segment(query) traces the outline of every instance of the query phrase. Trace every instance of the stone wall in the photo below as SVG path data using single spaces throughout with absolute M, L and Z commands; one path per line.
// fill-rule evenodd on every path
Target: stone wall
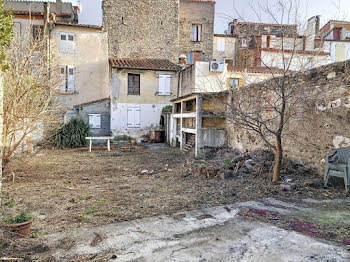
M 285 124 L 285 129 L 283 135 L 283 141 L 284 153 L 289 156 L 307 162 L 311 162 L 322 168 L 322 161 L 327 153 L 328 155 L 335 148 L 345 146 L 350 146 L 350 61 L 331 64 L 308 71 L 291 75 L 286 78 L 286 87 L 289 91 L 292 89 L 302 91 L 299 93 L 300 99 L 299 112 L 297 116 Z M 265 146 L 261 139 L 256 133 L 245 130 L 228 123 L 228 141 L 229 145 L 242 151 L 250 151 Z M 258 84 L 253 84 L 247 87 L 252 96 L 256 96 L 260 90 L 273 85 L 274 78 Z M 268 137 L 269 140 L 274 137 Z M 269 113 L 267 109 L 265 113 Z
M 188 55 L 188 53 L 195 52 L 200 52 L 204 53 L 204 60 L 208 61 L 212 60 L 213 52 L 214 19 L 215 11 L 215 2 L 209 1 L 196 1 L 180 0 L 180 14 L 179 12 L 180 26 L 179 45 L 180 53 Z M 197 42 L 191 41 L 191 32 L 193 24 L 197 24 L 202 25 L 202 41 Z
M 179 5 L 178 0 L 103 0 L 103 28 L 108 31 L 109 47 L 109 56 L 121 58 L 166 58 L 173 62 L 178 62 L 179 50 L 178 38 L 179 26 L 179 21 L 178 17 L 179 9 Z

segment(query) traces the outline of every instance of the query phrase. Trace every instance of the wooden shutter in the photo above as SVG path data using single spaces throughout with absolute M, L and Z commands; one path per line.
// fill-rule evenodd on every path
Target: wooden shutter
M 202 39 L 201 40 L 202 34 L 202 25 L 197 25 L 197 41 L 201 41 Z
M 61 66 L 60 69 L 60 75 L 61 81 L 60 88 L 60 92 L 66 92 L 67 84 L 67 67 L 65 66 Z
M 76 91 L 75 90 L 75 68 L 71 66 L 68 66 L 68 78 L 67 76 L 68 80 L 67 91 L 72 92 Z
M 127 111 L 127 123 L 128 127 L 140 127 L 140 108 L 128 108 Z
M 163 95 L 165 92 L 165 77 L 167 76 L 163 75 L 159 75 L 159 88 L 158 92 L 159 90 L 159 95 Z
M 171 93 L 171 77 L 170 75 L 166 75 L 165 78 L 165 82 L 164 80 L 165 84 L 164 92 L 166 95 L 170 95 Z
M 64 53 L 68 51 L 68 35 L 65 33 L 60 33 L 59 40 L 60 38 L 59 43 L 59 48 L 60 52 Z
M 101 114 L 89 114 L 89 125 L 93 128 L 101 128 Z
M 134 114 L 135 116 L 134 120 L 135 118 L 134 126 L 136 127 L 140 127 L 140 108 L 135 108 Z
M 222 51 L 221 52 L 225 51 L 225 39 L 223 38 L 219 38 L 218 41 L 218 51 Z
M 197 32 L 196 25 L 192 25 L 191 38 L 192 41 L 196 41 L 196 36 Z
M 130 127 L 134 127 L 134 121 L 135 123 L 134 114 L 134 109 L 132 108 L 128 108 L 127 111 L 127 126 Z
M 188 56 L 188 64 L 193 64 L 193 53 L 189 53 Z
M 68 34 L 67 38 L 68 40 L 68 52 L 73 53 L 74 53 L 75 49 L 75 35 L 71 34 Z

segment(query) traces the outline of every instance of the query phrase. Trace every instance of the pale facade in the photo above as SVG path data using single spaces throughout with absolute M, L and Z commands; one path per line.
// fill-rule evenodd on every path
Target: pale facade
M 68 109 L 73 109 L 74 105 L 80 104 L 109 97 L 109 68 L 107 44 L 107 34 L 100 28 L 89 26 L 59 23 L 55 23 L 53 28 L 50 31 L 51 52 L 59 68 L 62 81 L 58 91 L 59 101 Z
M 178 85 L 178 69 L 176 65 L 164 60 L 120 60 L 116 59 L 110 61 L 111 67 L 111 130 L 114 136 L 126 135 L 134 137 L 140 142 L 142 136 L 153 130 L 161 130 L 161 114 L 164 107 L 171 104 L 170 100 L 176 96 Z M 141 66 L 131 66 L 135 61 L 142 64 Z M 155 65 L 160 61 L 165 64 L 165 67 Z
M 330 62 L 330 57 L 329 53 L 321 52 L 314 51 L 314 52 L 303 51 L 273 50 L 267 50 L 261 49 L 261 62 L 262 66 L 278 68 L 280 69 L 294 71 L 305 70 L 324 65 Z
M 224 61 L 227 59 L 235 60 L 236 40 L 236 38 L 230 35 L 216 35 L 218 34 L 214 35 L 213 44 L 213 60 L 220 61 Z

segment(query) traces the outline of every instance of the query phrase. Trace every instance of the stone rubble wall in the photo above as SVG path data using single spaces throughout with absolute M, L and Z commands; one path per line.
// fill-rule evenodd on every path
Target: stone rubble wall
M 305 93 L 309 96 L 314 96 L 315 100 L 313 105 L 311 105 L 310 110 L 304 110 L 302 114 L 288 122 L 284 131 L 283 140 L 284 153 L 290 157 L 317 165 L 322 170 L 323 163 L 325 155 L 331 153 L 336 147 L 350 146 L 350 60 L 345 62 L 340 62 L 313 69 L 309 71 L 296 73 L 287 77 L 286 82 L 287 88 L 305 89 Z M 238 127 L 227 121 L 228 135 L 228 142 L 230 147 L 236 148 L 242 151 L 249 151 L 265 147 L 261 139 L 256 133 L 248 131 Z M 256 95 L 258 90 L 272 84 L 271 83 L 274 79 L 248 86 L 252 96 Z M 305 109 L 305 105 L 300 105 L 300 107 Z
M 109 47 L 109 56 L 120 58 L 145 58 L 168 59 L 175 63 L 178 61 L 179 47 L 178 41 L 179 37 L 179 21 L 178 17 L 179 9 L 179 0 L 164 0 L 160 1 L 150 0 L 103 0 L 103 28 L 108 31 Z

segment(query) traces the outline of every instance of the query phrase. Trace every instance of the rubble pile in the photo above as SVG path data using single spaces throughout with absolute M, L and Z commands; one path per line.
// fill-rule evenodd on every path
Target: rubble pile
M 196 159 L 192 158 L 187 160 L 187 168 L 192 175 L 213 178 L 227 179 L 237 177 L 243 177 L 243 178 L 254 175 L 265 176 L 270 178 L 273 169 L 274 161 L 274 153 L 269 150 L 258 150 L 250 152 L 241 153 L 236 150 L 225 148 L 213 151 L 206 154 L 204 159 Z M 315 170 L 311 167 L 306 165 L 302 162 L 285 157 L 283 161 L 281 173 L 282 175 L 282 180 L 287 184 L 293 182 L 301 182 L 300 177 L 310 174 L 315 174 Z M 285 186 L 284 190 L 294 189 L 296 186 L 294 185 L 290 187 Z

